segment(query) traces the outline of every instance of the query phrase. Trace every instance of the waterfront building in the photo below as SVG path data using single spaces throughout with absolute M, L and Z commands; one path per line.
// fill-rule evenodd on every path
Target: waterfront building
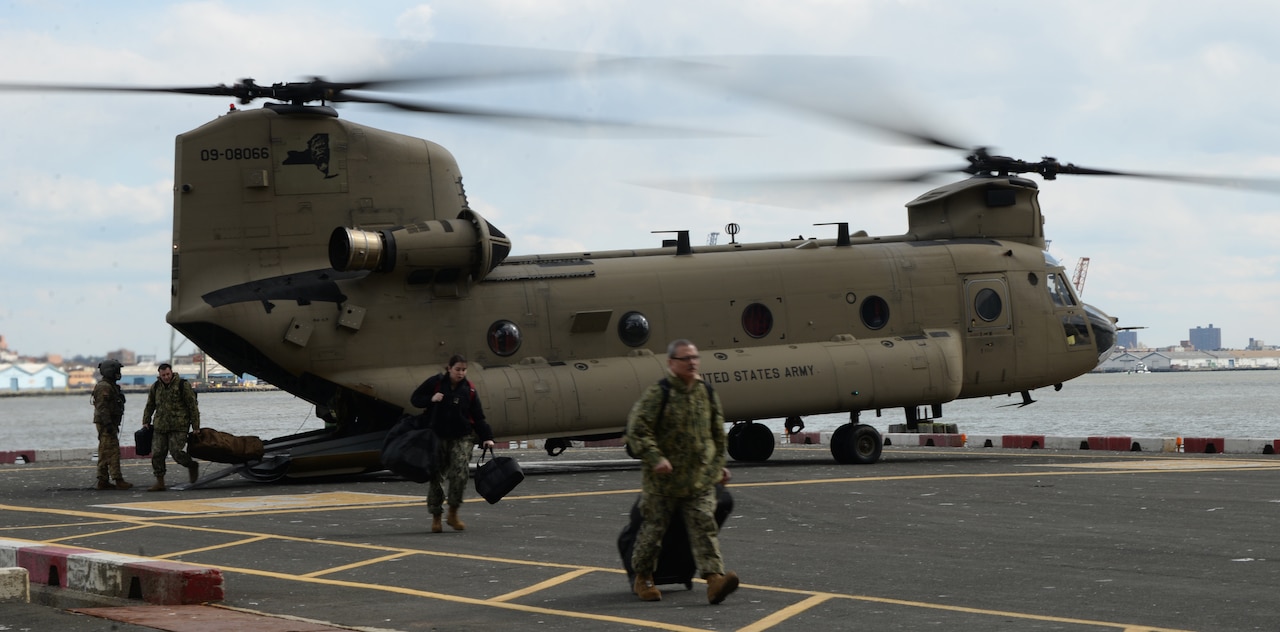
M 58 367 L 45 363 L 25 363 L 19 364 L 5 363 L 0 365 L 0 391 L 8 391 L 12 392 L 23 391 L 58 390 L 66 390 L 68 382 L 68 374 Z
M 1112 373 L 1117 372 L 1140 372 L 1144 370 L 1154 372 L 1183 371 L 1235 370 L 1280 369 L 1280 351 L 1274 350 L 1166 351 L 1150 352 L 1118 350 L 1092 372 Z

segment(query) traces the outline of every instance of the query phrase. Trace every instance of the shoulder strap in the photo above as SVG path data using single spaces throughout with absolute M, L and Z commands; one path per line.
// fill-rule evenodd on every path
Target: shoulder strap
M 665 408 L 669 400 L 671 385 L 668 378 L 664 378 L 659 381 L 658 384 L 662 392 L 662 398 L 658 414 L 655 420 L 655 423 L 661 421 L 665 413 Z

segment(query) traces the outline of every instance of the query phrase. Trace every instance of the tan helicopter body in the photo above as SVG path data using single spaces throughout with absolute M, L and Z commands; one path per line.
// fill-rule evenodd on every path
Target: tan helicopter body
M 1096 367 L 1115 341 L 1114 321 L 1075 298 L 1065 270 L 1046 254 L 1035 183 L 1015 175 L 983 174 L 926 193 L 908 205 L 909 232 L 895 237 L 850 236 L 844 224 L 835 238 L 691 246 L 684 230 L 674 244 L 651 249 L 511 257 L 508 237 L 468 207 L 458 165 L 446 149 L 433 143 L 340 120 L 330 107 L 292 104 L 233 111 L 176 139 L 172 325 L 228 369 L 255 375 L 315 404 L 328 429 L 268 442 L 269 458 L 245 472 L 253 478 L 377 469 L 382 433 L 409 409 L 409 394 L 456 352 L 463 354 L 498 439 L 550 438 L 548 450 L 563 450 L 569 438 L 618 436 L 633 401 L 664 374 L 666 345 L 672 338 L 692 338 L 702 351 L 702 375 L 721 395 L 728 421 L 786 417 L 798 428 L 803 415 L 849 411 L 853 421 L 837 430 L 831 450 L 839 462 L 875 462 L 883 440 L 871 426 L 856 424 L 858 412 L 904 407 L 913 422 L 921 405 L 935 407 L 959 398 L 1019 393 L 1064 382 Z M 731 428 L 730 455 L 743 460 L 767 460 L 776 439 L 762 424 L 740 423 Z

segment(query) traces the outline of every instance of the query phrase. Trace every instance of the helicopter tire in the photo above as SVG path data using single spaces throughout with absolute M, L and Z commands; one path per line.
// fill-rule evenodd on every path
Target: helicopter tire
M 734 460 L 746 462 L 762 462 L 767 460 L 774 451 L 776 440 L 771 430 L 765 425 L 752 422 L 733 424 L 728 433 L 727 440 L 727 451 Z
M 850 423 L 842 425 L 836 429 L 831 438 L 831 453 L 838 463 L 845 464 L 871 464 L 877 462 L 881 457 L 883 446 L 883 440 L 879 432 L 871 425 Z
M 267 454 L 262 460 L 247 464 L 238 472 L 242 477 L 257 482 L 268 483 L 280 481 L 287 475 L 290 460 L 287 456 Z

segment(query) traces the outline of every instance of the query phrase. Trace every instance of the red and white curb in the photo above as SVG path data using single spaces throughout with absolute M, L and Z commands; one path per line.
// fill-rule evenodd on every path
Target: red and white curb
M 137 599 L 160 605 L 197 604 L 224 599 L 223 580 L 219 570 L 190 564 L 19 540 L 0 539 L 0 570 L 24 569 L 29 582 L 121 599 Z M 29 591 L 29 586 L 25 586 L 18 591 L 25 593 Z M 10 571 L 15 575 L 21 575 L 21 571 Z
M 885 445 L 982 448 L 1077 450 L 1088 450 L 1122 452 L 1148 452 L 1214 454 L 1218 453 L 1271 455 L 1280 452 L 1280 439 L 1243 438 L 1233 439 L 1220 438 L 1181 437 L 1093 436 L 1078 437 L 1035 434 L 985 435 L 969 434 L 885 433 Z M 814 441 L 796 441 L 793 436 L 792 443 L 818 442 Z M 829 440 L 828 433 L 822 433 L 825 439 Z

